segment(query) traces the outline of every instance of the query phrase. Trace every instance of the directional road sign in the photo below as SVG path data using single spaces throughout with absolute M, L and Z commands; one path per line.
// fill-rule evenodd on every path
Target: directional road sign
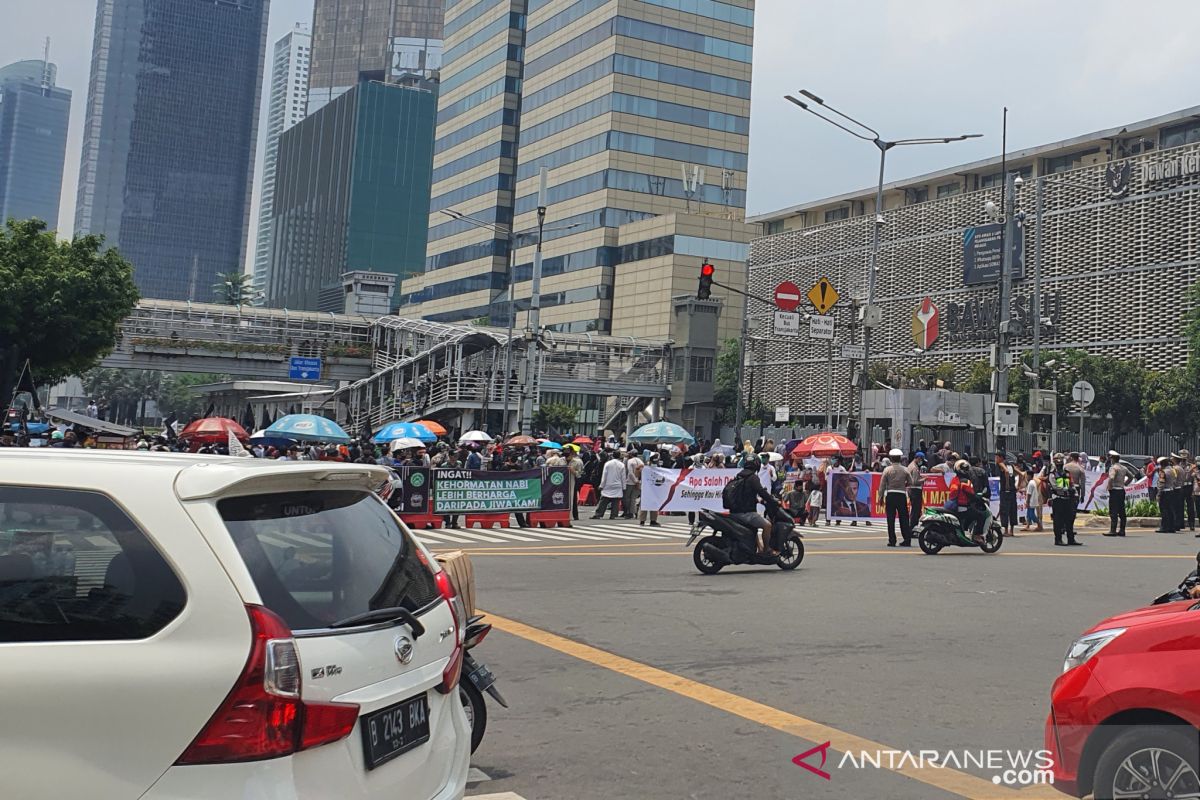
M 318 358 L 291 357 L 289 365 L 289 378 L 292 380 L 299 380 L 316 381 L 321 379 L 322 360 Z
M 819 314 L 825 314 L 841 299 L 839 294 L 827 278 L 820 278 L 807 293 L 807 298 Z

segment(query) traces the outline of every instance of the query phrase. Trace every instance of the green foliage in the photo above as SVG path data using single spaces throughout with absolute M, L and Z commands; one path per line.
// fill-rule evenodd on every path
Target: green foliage
M 108 409 L 108 418 L 139 425 L 144 421 L 147 401 L 155 401 L 162 416 L 169 416 L 173 412 L 182 420 L 186 421 L 191 416 L 202 412 L 203 397 L 193 390 L 196 385 L 219 382 L 226 379 L 225 375 L 190 373 L 165 374 L 152 370 L 125 370 L 96 368 L 81 375 L 83 385 L 89 396 Z
M 205 351 L 221 353 L 274 355 L 282 357 L 291 354 L 291 346 L 284 344 L 265 344 L 231 341 L 152 337 L 132 337 L 130 343 L 135 347 L 180 351 L 184 352 L 197 351 Z
M 199 373 L 175 373 L 164 376 L 158 400 L 159 407 L 164 416 L 174 413 L 178 419 L 185 422 L 192 416 L 203 412 L 204 397 L 195 391 L 195 386 L 221 382 L 228 379 L 226 375 Z
M 1161 513 L 1157 503 L 1148 499 L 1143 498 L 1136 501 L 1126 502 L 1126 513 L 1127 517 L 1158 517 Z M 1091 512 L 1092 516 L 1108 518 L 1110 512 L 1106 509 L 1093 509 Z
M 237 271 L 224 272 L 217 275 L 218 282 L 213 285 L 213 291 L 218 303 L 226 305 L 240 306 L 249 301 L 249 282 L 250 276 L 243 272 Z
M 717 424 L 731 424 L 734 420 L 735 410 L 738 399 L 738 363 L 740 352 L 739 339 L 731 338 L 722 342 L 717 361 L 714 379 L 714 404 L 716 411 L 715 415 Z
M 972 363 L 965 379 L 957 387 L 960 392 L 986 394 L 991 392 L 992 368 L 987 360 L 979 360 Z
M 1151 374 L 1146 378 L 1141 410 L 1150 428 L 1161 428 L 1181 440 L 1189 438 L 1200 429 L 1200 398 L 1196 391 L 1195 370 L 1189 365 Z
M 1070 389 L 1077 380 L 1087 380 L 1095 388 L 1095 399 L 1086 411 L 1088 415 L 1106 419 L 1111 448 L 1120 436 L 1140 428 L 1143 409 L 1143 395 L 1148 379 L 1148 372 L 1140 363 L 1111 357 L 1091 354 L 1081 350 L 1071 349 L 1058 356 L 1064 364 L 1059 364 L 1060 419 L 1077 405 L 1070 397 Z
M 44 385 L 90 369 L 116 346 L 121 321 L 131 313 L 139 297 L 133 281 L 133 267 L 113 247 L 102 251 L 102 236 L 78 236 L 70 241 L 58 241 L 41 220 L 9 221 L 0 231 L 0 285 L 4 294 L 0 307 L 0 342 L 5 351 L 0 353 L 0 391 L 6 398 L 25 360 L 30 359 L 35 379 Z
M 536 425 L 542 429 L 564 432 L 570 431 L 576 423 L 578 411 L 574 406 L 563 403 L 550 402 L 541 404 L 535 420 Z

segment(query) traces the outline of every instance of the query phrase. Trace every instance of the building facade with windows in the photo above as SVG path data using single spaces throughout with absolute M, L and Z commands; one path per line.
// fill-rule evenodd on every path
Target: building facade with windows
M 1028 361 L 1032 345 L 1035 272 L 1041 267 L 1041 351 L 1081 348 L 1095 354 L 1140 361 L 1153 370 L 1182 365 L 1188 354 L 1182 328 L 1190 308 L 1186 292 L 1200 280 L 1196 222 L 1200 217 L 1200 107 L 1193 107 L 1007 155 L 1007 170 L 1022 176 L 1016 199 L 1021 222 L 1013 287 L 1014 352 Z M 871 363 L 881 361 L 898 380 L 906 370 L 952 364 L 961 379 L 974 361 L 991 359 L 999 328 L 1000 225 L 989 216 L 988 201 L 1002 209 L 1003 173 L 998 157 L 885 184 L 875 304 L 881 311 L 881 324 L 872 337 Z M 834 309 L 834 342 L 775 336 L 769 315 L 752 314 L 755 331 L 749 343 L 756 399 L 769 408 L 787 404 L 795 416 L 822 416 L 828 404 L 827 385 L 833 383 L 832 412 L 849 413 L 856 362 L 840 358 L 842 345 L 863 342 L 854 307 L 865 300 L 867 267 L 871 246 L 875 188 L 867 188 L 753 217 L 764 231 L 751 246 L 750 286 L 766 295 L 785 279 L 805 288 L 826 277 L 843 297 Z M 1039 182 L 1045 196 L 1042 214 L 1038 216 L 1035 193 Z
M 750 231 L 744 220 L 754 6 L 752 0 L 449 0 L 446 13 L 444 58 L 425 274 L 403 282 L 400 313 L 451 322 L 483 318 L 504 326 L 512 313 L 517 329 L 527 325 L 536 234 L 539 171 L 549 169 L 540 297 L 540 324 L 550 332 L 593 332 L 664 339 L 677 338 L 674 298 L 695 294 L 700 265 L 706 259 L 717 265 L 717 282 L 742 288 Z M 718 323 L 723 339 L 738 335 L 742 304 L 719 288 L 712 295 L 726 301 Z M 679 390 L 667 410 L 688 425 L 705 426 L 712 409 L 699 411 Z M 510 262 L 515 304 L 509 305 Z
M 267 289 L 267 305 L 291 309 L 341 312 L 344 303 L 343 274 L 354 271 L 390 274 L 398 279 L 422 270 L 425 253 L 437 94 L 432 89 L 364 81 L 280 135 L 276 181 L 272 215 L 272 258 Z
M 211 3 L 170 0 L 98 0 L 74 231 L 102 235 L 135 265 L 134 281 L 145 298 L 210 301 L 218 274 L 242 271 L 246 260 L 254 156 L 267 24 L 268 0 L 233 0 Z
M 265 146 L 262 162 L 259 215 L 251 283 L 255 305 L 261 305 L 269 282 L 268 274 L 271 261 L 271 224 L 279 138 L 284 132 L 304 119 L 306 111 L 311 38 L 308 23 L 297 23 L 291 31 L 276 42 L 273 49 L 271 90 L 269 100 Z
M 384 82 L 404 82 L 404 76 L 415 75 L 425 79 L 435 78 L 441 63 L 443 7 L 445 0 L 316 0 L 313 14 L 311 63 L 308 90 L 308 114 L 314 113 L 325 104 L 354 87 L 363 79 Z
M 57 230 L 63 168 L 72 92 L 55 85 L 56 65 L 43 60 L 27 60 L 0 67 L 0 226 L 9 218 L 22 219 L 36 217 L 46 221 L 49 230 Z

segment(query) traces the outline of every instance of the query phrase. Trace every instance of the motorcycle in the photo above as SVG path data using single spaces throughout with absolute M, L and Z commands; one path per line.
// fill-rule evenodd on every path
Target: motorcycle
M 1195 586 L 1200 585 L 1200 552 L 1197 552 L 1197 569 L 1188 574 L 1176 589 L 1167 592 L 1157 597 L 1152 601 L 1151 605 L 1157 605 L 1184 600 L 1192 600 L 1190 593 Z
M 912 533 L 917 538 L 921 550 L 928 555 L 935 555 L 946 546 L 969 547 L 978 547 L 985 553 L 991 554 L 999 550 L 1003 541 L 1002 531 L 998 523 L 994 518 L 988 504 L 985 502 L 981 504 L 984 517 L 982 525 L 982 543 L 975 541 L 972 536 L 963 531 L 961 523 L 957 515 L 939 508 L 927 508 Z
M 464 659 L 462 668 L 466 678 L 459 681 L 460 699 L 466 712 L 471 729 L 471 753 L 475 753 L 481 742 L 487 725 L 487 710 L 483 695 L 484 691 L 506 709 L 508 704 L 495 686 L 496 678 L 487 666 L 475 660 L 470 651 L 483 641 L 492 628 L 491 624 L 481 623 L 484 615 L 476 615 L 468 618 L 464 644 Z
M 725 515 L 701 509 L 684 549 L 693 547 L 693 561 L 699 571 L 706 574 L 717 574 L 724 566 L 744 564 L 774 565 L 785 571 L 797 569 L 804 557 L 804 546 L 800 534 L 796 532 L 794 518 L 774 502 L 767 510 L 767 516 L 773 525 L 770 546 L 779 553 L 775 556 L 760 556 L 757 551 L 758 529 L 746 526 Z M 705 528 L 711 528 L 713 532 L 700 538 Z

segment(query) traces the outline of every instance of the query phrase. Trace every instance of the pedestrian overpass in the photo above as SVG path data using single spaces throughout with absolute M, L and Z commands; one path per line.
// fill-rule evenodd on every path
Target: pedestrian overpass
M 218 373 L 237 378 L 287 380 L 292 357 L 321 358 L 321 381 L 338 385 L 329 402 L 329 414 L 352 428 L 375 427 L 397 419 L 452 416 L 469 410 L 476 425 L 508 402 L 514 411 L 530 390 L 536 402 L 544 395 L 584 395 L 605 398 L 601 422 L 612 423 L 670 395 L 671 343 L 667 341 L 545 331 L 536 353 L 529 387 L 516 377 L 525 374 L 526 340 L 520 331 L 510 340 L 506 329 L 387 316 L 376 318 L 328 313 L 143 299 L 121 326 L 117 347 L 100 364 L 109 368 Z

